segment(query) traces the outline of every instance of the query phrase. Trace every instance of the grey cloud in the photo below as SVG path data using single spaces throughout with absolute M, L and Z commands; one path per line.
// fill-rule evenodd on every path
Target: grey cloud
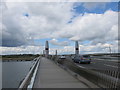
M 4 12 L 3 10 L 2 18 L 2 22 L 1 22 L 3 27 L 2 28 L 2 46 L 10 47 L 14 47 L 23 45 L 27 43 L 27 41 L 25 37 L 25 33 L 22 31 L 22 27 L 19 21 L 20 19 L 19 18 L 20 16 L 13 12 L 6 9 L 5 10 Z

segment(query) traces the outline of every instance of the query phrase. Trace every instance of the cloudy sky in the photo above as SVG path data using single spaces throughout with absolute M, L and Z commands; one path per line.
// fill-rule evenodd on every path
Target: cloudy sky
M 1 14 L 0 19 L 0 27 L 2 31 L 0 32 L 1 38 L 0 48 L 2 51 L 1 55 L 2 54 L 28 54 L 26 53 L 33 54 L 42 54 L 45 45 L 45 41 L 48 40 L 50 45 L 50 54 L 55 54 L 55 50 L 58 50 L 59 55 L 60 54 L 73 54 L 74 52 L 74 44 L 77 39 L 79 41 L 80 51 L 81 54 L 90 53 L 109 53 L 109 46 L 112 50 L 112 52 L 118 52 L 118 2 L 9 2 L 5 1 L 0 3 Z

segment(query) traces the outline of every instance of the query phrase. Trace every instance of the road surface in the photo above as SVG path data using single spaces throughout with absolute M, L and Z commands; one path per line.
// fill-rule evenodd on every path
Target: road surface
M 116 71 L 117 69 L 117 72 L 119 68 L 120 70 L 120 63 L 118 63 L 118 59 L 113 59 L 115 58 L 111 59 L 105 59 L 97 58 L 97 57 L 91 60 L 92 61 L 91 64 L 82 64 L 76 63 L 76 65 L 82 68 L 90 69 L 101 70 L 111 70 Z M 70 57 L 67 57 L 67 59 L 72 60 Z

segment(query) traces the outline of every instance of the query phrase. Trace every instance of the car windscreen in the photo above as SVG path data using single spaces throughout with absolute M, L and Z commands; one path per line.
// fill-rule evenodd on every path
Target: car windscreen
M 85 58 L 90 58 L 90 56 L 86 55 L 82 56 Z

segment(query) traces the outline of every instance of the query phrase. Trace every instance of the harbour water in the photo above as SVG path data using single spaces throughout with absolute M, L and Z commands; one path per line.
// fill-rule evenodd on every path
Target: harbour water
M 25 77 L 29 71 L 33 64 L 33 61 L 11 61 L 9 62 L 2 62 L 2 88 L 18 88 L 21 82 Z

